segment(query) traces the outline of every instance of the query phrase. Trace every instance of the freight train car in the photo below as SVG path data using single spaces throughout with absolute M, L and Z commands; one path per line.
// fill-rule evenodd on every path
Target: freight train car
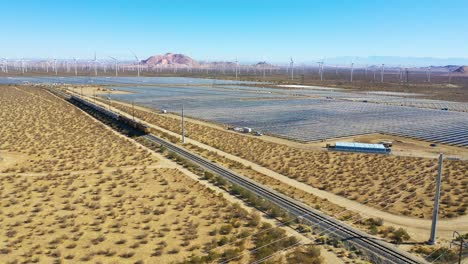
M 103 107 L 93 103 L 89 101 L 74 95 L 72 95 L 71 98 L 71 100 L 73 100 L 89 107 L 99 112 L 116 120 L 118 120 L 120 115 Z
M 149 127 L 142 123 L 134 120 L 123 115 L 116 113 L 105 108 L 99 105 L 93 103 L 87 100 L 77 96 L 72 95 L 70 99 L 87 106 L 100 113 L 119 121 L 136 129 L 145 133 L 145 134 L 149 133 Z
M 150 130 L 148 126 L 140 122 L 138 122 L 130 118 L 126 117 L 122 115 L 119 115 L 119 121 L 120 121 L 128 125 L 145 133 L 146 134 L 150 132 L 149 130 Z

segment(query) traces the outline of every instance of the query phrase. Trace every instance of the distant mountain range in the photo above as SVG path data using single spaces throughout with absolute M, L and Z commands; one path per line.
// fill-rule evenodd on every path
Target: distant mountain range
M 151 67 L 175 67 L 175 66 L 183 68 L 188 67 L 222 67 L 231 68 L 236 66 L 236 62 L 230 61 L 223 61 L 203 62 L 199 62 L 188 56 L 183 54 L 167 53 L 163 55 L 155 55 L 141 61 L 141 64 Z M 249 66 L 257 68 L 274 69 L 279 67 L 269 63 L 262 61 Z
M 423 69 L 429 67 L 434 71 L 446 72 L 451 71 L 455 73 L 465 74 L 468 70 L 464 65 L 468 65 L 468 59 L 458 58 L 443 59 L 435 58 L 421 58 L 381 56 L 375 56 L 371 57 L 338 57 L 325 59 L 325 65 L 340 65 L 345 66 L 349 63 L 342 63 L 345 61 L 353 62 L 356 67 L 367 65 L 371 68 L 380 68 L 383 62 L 386 69 L 399 69 L 400 67 L 414 69 Z M 141 61 L 142 65 L 146 65 L 150 67 L 179 67 L 183 68 L 188 67 L 223 67 L 230 68 L 235 66 L 236 62 L 232 61 L 215 61 L 211 62 L 205 61 L 198 61 L 186 55 L 182 54 L 167 53 L 163 55 L 155 55 Z M 244 63 L 241 65 L 247 65 L 256 68 L 277 69 L 280 65 L 284 68 L 287 64 L 277 64 L 261 61 L 252 63 Z M 305 64 L 309 66 L 317 66 L 317 62 L 297 62 L 297 66 Z M 458 60 L 459 64 L 448 63 Z

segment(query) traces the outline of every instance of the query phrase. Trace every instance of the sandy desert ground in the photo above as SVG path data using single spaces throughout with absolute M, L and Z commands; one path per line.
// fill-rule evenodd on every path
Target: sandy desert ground
M 328 191 L 359 202 L 366 201 L 371 205 L 395 214 L 411 216 L 422 218 L 430 218 L 432 212 L 433 198 L 435 187 L 435 179 L 437 172 L 437 159 L 417 157 L 374 155 L 307 150 L 265 141 L 260 138 L 246 136 L 210 126 L 204 126 L 196 122 L 186 122 L 186 136 L 226 152 L 254 162 L 272 170 L 320 189 Z M 468 180 L 466 176 L 468 169 L 468 162 L 460 160 L 446 160 L 444 164 L 444 173 L 440 214 L 442 218 L 450 218 L 466 214 L 468 202 Z M 155 113 L 151 113 L 138 108 L 135 112 L 136 116 L 148 122 L 177 133 L 181 131 L 180 122 L 172 116 Z M 132 112 L 129 106 L 113 104 L 123 111 Z M 382 194 L 382 190 L 392 189 L 391 193 Z
M 0 196 L 0 263 L 59 263 L 63 262 L 124 263 L 155 263 L 182 262 L 192 259 L 202 262 L 207 260 L 195 258 L 211 251 L 210 257 L 230 258 L 285 235 L 283 230 L 274 228 L 262 235 L 246 236 L 269 226 L 261 221 L 258 214 L 248 213 L 238 205 L 229 202 L 214 192 L 174 168 L 161 166 L 161 158 L 115 133 L 70 104 L 38 88 L 2 86 L 0 90 Z M 295 241 L 292 237 L 250 254 L 246 254 L 237 261 L 245 262 L 257 259 L 286 246 Z M 315 248 L 302 247 L 282 259 L 296 258 L 314 251 L 313 259 L 320 259 Z M 234 240 L 236 243 L 222 249 L 209 250 Z

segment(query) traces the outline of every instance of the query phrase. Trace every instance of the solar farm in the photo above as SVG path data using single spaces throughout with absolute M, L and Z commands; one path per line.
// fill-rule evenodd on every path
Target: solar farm
M 157 109 L 163 109 L 179 115 L 183 103 L 186 115 L 207 121 L 241 127 L 248 127 L 263 133 L 303 142 L 319 141 L 337 138 L 376 133 L 400 136 L 464 147 L 468 147 L 468 103 L 424 99 L 421 94 L 385 92 L 350 92 L 343 89 L 311 86 L 295 87 L 252 87 L 245 83 L 226 81 L 190 78 L 136 78 L 128 77 L 110 78 L 98 77 L 94 78 L 84 77 L 16 77 L 0 79 L 0 83 L 43 83 L 98 84 L 107 85 L 113 89 L 127 91 L 131 94 L 111 95 L 112 99 L 132 102 Z
M 468 147 L 468 114 L 462 110 L 467 109 L 467 103 L 445 102 L 458 110 L 445 111 L 436 107 L 445 106 L 444 101 L 436 101 L 425 99 L 419 99 L 415 96 L 410 98 L 398 95 L 365 94 L 344 92 L 339 90 L 283 90 L 253 87 L 220 86 L 214 87 L 196 87 L 115 87 L 135 93 L 122 95 L 112 95 L 113 99 L 128 101 L 158 109 L 162 109 L 179 114 L 183 103 L 186 115 L 208 121 L 242 127 L 250 127 L 257 131 L 302 142 L 317 141 L 329 139 L 374 133 L 402 136 L 463 147 Z M 421 107 L 405 106 L 405 102 L 421 103 Z

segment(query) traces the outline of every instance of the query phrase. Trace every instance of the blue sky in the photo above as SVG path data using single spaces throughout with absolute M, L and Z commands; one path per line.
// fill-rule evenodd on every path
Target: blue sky
M 95 1 L 85 0 L 67 1 L 33 0 L 5 1 L 0 2 L 2 18 L 0 57 L 16 58 L 23 57 L 91 58 L 95 51 L 99 57 L 115 56 L 124 59 L 131 58 L 131 49 L 141 57 L 168 52 L 184 53 L 200 60 L 233 59 L 237 56 L 241 61 L 257 61 L 263 59 L 274 62 L 286 62 L 291 55 L 298 61 L 314 61 L 323 57 L 331 58 L 345 56 L 354 57 L 383 56 L 459 58 L 468 58 L 468 17 L 468 1 L 416 0 L 365 0 L 295 1 L 215 0 L 119 1 Z

